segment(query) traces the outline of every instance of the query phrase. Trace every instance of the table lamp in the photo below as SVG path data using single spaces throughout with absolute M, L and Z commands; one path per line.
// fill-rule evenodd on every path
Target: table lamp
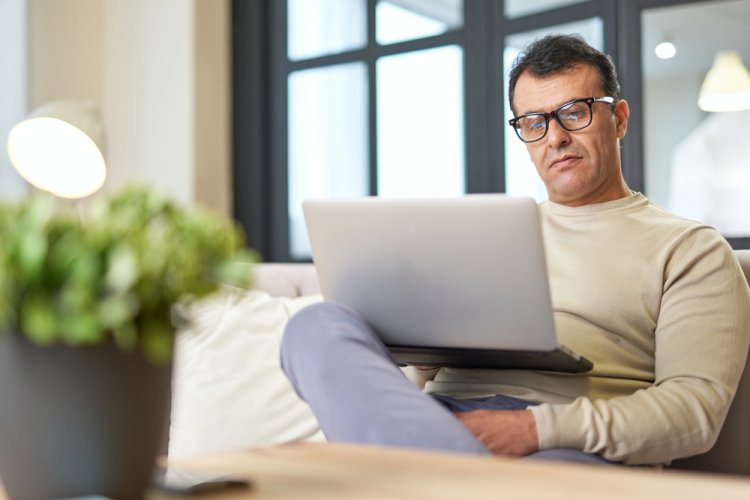
M 8 155 L 13 166 L 26 181 L 37 188 L 63 198 L 74 199 L 82 198 L 92 194 L 103 186 L 106 176 L 106 166 L 103 154 L 103 125 L 98 112 L 93 102 L 77 100 L 52 101 L 37 109 L 11 129 L 7 142 Z

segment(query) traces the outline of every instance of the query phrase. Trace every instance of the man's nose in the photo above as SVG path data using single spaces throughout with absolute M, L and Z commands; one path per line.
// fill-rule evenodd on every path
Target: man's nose
M 553 117 L 551 117 L 548 124 L 547 141 L 549 146 L 555 148 L 568 144 L 571 138 L 570 132 L 561 126 L 559 122 Z

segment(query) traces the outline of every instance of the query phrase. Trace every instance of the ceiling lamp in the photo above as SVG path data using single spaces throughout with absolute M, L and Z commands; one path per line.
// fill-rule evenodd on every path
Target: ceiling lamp
M 105 183 L 106 169 L 103 153 L 103 125 L 93 102 L 72 100 L 51 102 L 37 109 L 11 129 L 7 143 L 9 157 L 13 166 L 25 180 L 37 188 L 63 198 L 73 199 L 82 198 L 96 192 Z
M 667 41 L 663 41 L 656 46 L 654 50 L 656 56 L 663 60 L 671 59 L 675 56 L 677 51 L 675 45 L 671 41 L 665 40 Z
M 736 51 L 722 51 L 716 54 L 713 65 L 706 75 L 699 94 L 698 105 L 703 111 L 718 112 L 736 111 L 750 109 L 750 74 Z

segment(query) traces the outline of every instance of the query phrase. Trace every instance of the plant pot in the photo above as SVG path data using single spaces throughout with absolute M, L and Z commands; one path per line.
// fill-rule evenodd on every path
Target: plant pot
M 41 347 L 30 344 L 21 334 L 0 334 L 0 478 L 11 500 L 44 499 L 97 495 L 126 500 L 142 498 L 150 480 L 161 437 L 164 432 L 170 394 L 171 365 L 153 365 L 139 353 L 123 353 L 112 342 L 94 346 L 74 347 L 60 345 Z

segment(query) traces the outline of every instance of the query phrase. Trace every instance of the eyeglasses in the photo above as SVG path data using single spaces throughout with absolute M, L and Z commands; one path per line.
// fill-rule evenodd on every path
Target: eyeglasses
M 536 142 L 544 138 L 549 128 L 549 122 L 552 117 L 567 131 L 576 131 L 588 127 L 592 121 L 592 104 L 598 102 L 613 104 L 615 99 L 606 95 L 605 97 L 592 97 L 573 100 L 562 105 L 556 109 L 547 113 L 530 113 L 509 120 L 509 124 L 515 131 L 520 140 L 526 143 Z

